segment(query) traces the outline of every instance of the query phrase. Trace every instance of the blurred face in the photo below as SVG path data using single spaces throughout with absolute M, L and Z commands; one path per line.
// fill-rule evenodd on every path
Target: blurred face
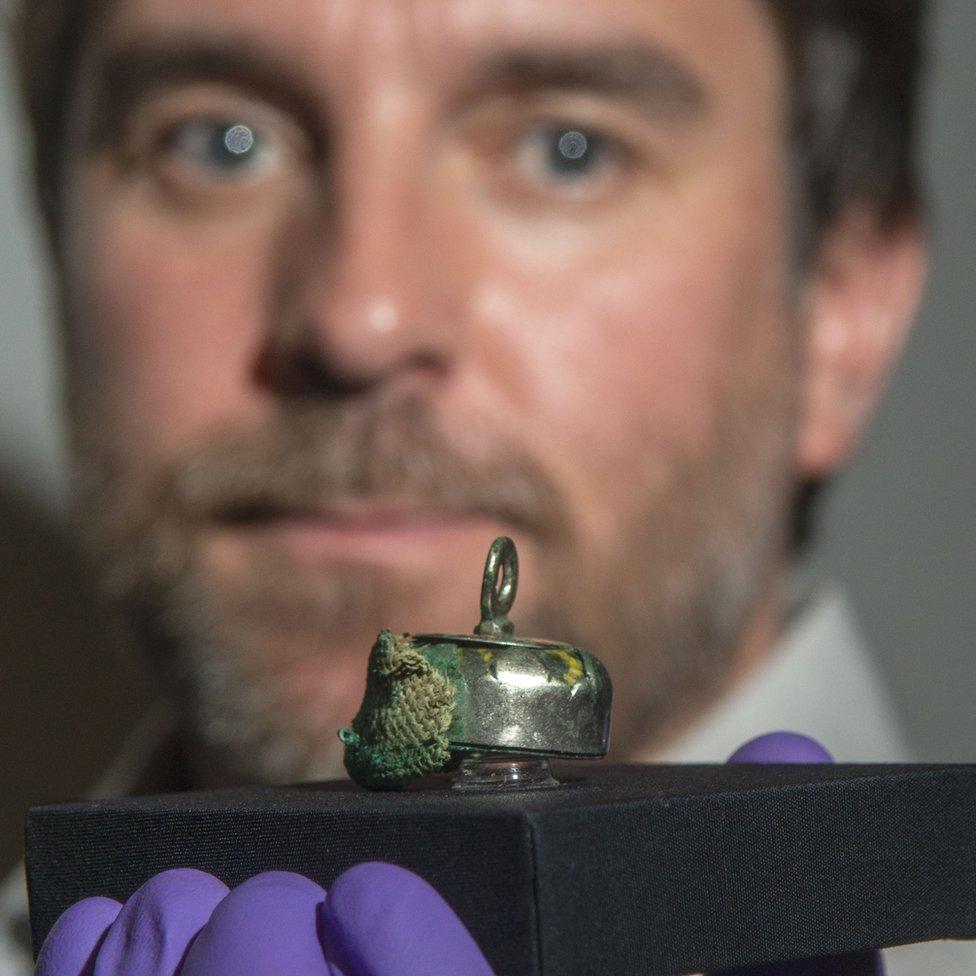
M 88 50 L 72 111 L 66 276 L 72 368 L 70 391 L 84 520 L 113 585 L 179 690 L 208 754 L 232 777 L 282 779 L 337 772 L 336 728 L 357 710 L 369 646 L 380 628 L 468 632 L 476 621 L 483 557 L 496 534 L 514 536 L 523 576 L 513 616 L 518 633 L 573 640 L 597 652 L 616 679 L 615 740 L 623 752 L 661 735 L 711 699 L 732 673 L 781 555 L 793 483 L 791 460 L 799 337 L 789 306 L 784 154 L 785 72 L 772 28 L 754 0 L 279 0 L 118 0 Z

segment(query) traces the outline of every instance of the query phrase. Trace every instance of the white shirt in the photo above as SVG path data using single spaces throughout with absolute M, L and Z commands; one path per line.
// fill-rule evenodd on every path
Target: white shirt
M 792 578 L 782 632 L 776 648 L 761 671 L 725 698 L 677 743 L 662 752 L 661 761 L 672 763 L 716 762 L 725 760 L 737 746 L 761 734 L 781 730 L 801 732 L 820 742 L 838 762 L 912 762 L 912 754 L 866 645 L 857 627 L 845 592 L 832 581 L 814 582 L 798 570 Z
M 835 583 L 809 580 L 799 569 L 791 579 L 791 592 L 783 630 L 775 650 L 761 670 L 711 711 L 661 758 L 667 762 L 723 762 L 738 745 L 762 733 L 779 730 L 801 731 L 820 741 L 839 762 L 906 762 L 912 758 L 894 711 L 860 633 L 845 594 Z M 885 950 L 886 976 L 974 976 L 976 972 L 976 942 L 937 942 Z M 23 864 L 0 885 L 0 976 L 31 976 L 32 966 L 28 943 Z M 92 795 L 115 795 L 135 791 L 150 757 L 171 730 L 165 716 L 157 712 L 149 718 L 134 741 Z

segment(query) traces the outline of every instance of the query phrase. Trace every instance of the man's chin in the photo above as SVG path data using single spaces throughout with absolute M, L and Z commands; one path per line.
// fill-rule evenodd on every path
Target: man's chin
M 368 656 L 378 630 L 362 607 L 368 601 L 378 605 L 373 587 L 337 594 L 335 587 L 319 587 L 313 594 L 282 579 L 266 579 L 261 587 L 212 588 L 213 580 L 201 585 L 200 599 L 194 606 L 177 596 L 166 614 L 176 624 L 169 633 L 182 691 L 201 750 L 194 777 L 201 783 L 279 783 L 342 776 L 338 729 L 352 720 L 362 700 Z

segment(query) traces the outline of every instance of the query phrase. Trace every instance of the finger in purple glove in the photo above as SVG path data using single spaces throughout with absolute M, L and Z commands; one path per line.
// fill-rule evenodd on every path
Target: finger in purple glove
M 75 903 L 60 916 L 46 937 L 38 957 L 35 976 L 91 976 L 95 956 L 102 943 L 107 931 L 122 910 L 122 904 L 114 899 L 102 897 L 91 897 Z
M 795 732 L 779 731 L 765 734 L 757 737 L 740 746 L 728 759 L 729 764 L 748 763 L 770 764 L 775 763 L 808 764 L 828 764 L 834 761 L 830 753 L 818 742 L 812 738 Z
M 336 879 L 321 912 L 321 932 L 323 948 L 330 967 L 330 976 L 477 976 L 493 976 L 490 966 L 470 933 L 441 895 L 424 879 L 402 867 L 380 862 L 366 862 L 350 868 Z
M 834 761 L 830 753 L 815 739 L 795 732 L 779 731 L 758 736 L 739 747 L 729 758 L 729 764 L 752 763 L 830 764 Z M 838 957 L 816 959 L 741 969 L 713 976 L 885 976 L 880 952 L 870 951 Z
M 229 889 L 220 880 L 205 872 L 187 868 L 165 870 L 146 881 L 127 901 L 107 932 L 94 964 L 92 976 L 174 976 L 178 971 L 189 945 Z
M 235 888 L 221 901 L 187 953 L 180 976 L 329 976 L 318 934 L 318 910 L 326 896 L 325 890 L 306 877 L 293 872 L 271 871 L 256 875 Z

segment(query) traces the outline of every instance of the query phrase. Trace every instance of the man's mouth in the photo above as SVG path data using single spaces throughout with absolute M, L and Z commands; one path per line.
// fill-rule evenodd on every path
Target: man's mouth
M 482 511 L 441 508 L 376 500 L 336 500 L 316 507 L 282 507 L 262 505 L 226 510 L 217 519 L 218 526 L 235 537 L 274 547 L 294 557 L 316 560 L 333 556 L 391 559 L 410 549 L 420 553 L 475 542 L 482 547 L 491 541 L 493 534 L 505 529 L 500 515 Z

